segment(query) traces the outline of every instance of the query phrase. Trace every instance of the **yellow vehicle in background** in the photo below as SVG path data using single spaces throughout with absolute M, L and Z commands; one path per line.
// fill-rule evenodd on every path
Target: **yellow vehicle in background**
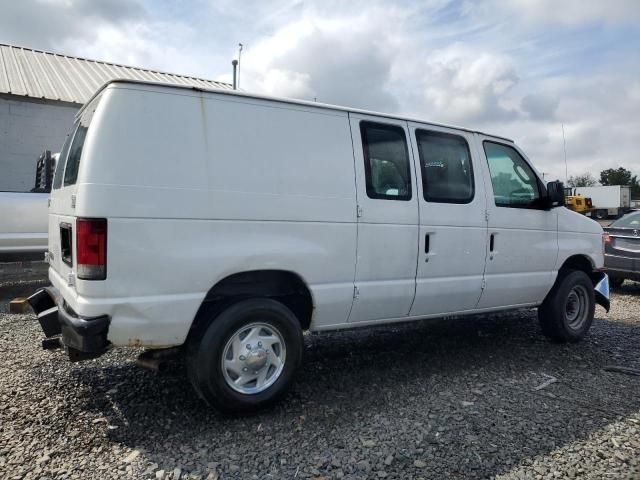
M 591 212 L 595 210 L 593 206 L 591 198 L 580 195 L 575 193 L 575 188 L 571 187 L 565 187 L 565 206 L 570 209 L 578 213 L 585 215 L 591 214 Z

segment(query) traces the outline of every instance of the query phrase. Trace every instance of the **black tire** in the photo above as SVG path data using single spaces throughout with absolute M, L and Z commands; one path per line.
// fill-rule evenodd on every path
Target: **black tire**
M 284 304 L 271 299 L 257 298 L 240 301 L 229 306 L 218 314 L 202 322 L 200 327 L 190 337 L 187 343 L 187 352 L 186 359 L 189 378 L 195 390 L 206 403 L 226 413 L 247 413 L 259 410 L 276 402 L 286 393 L 302 360 L 303 338 L 300 323 L 294 314 Z M 273 384 L 264 390 L 257 393 L 248 394 L 239 392 L 230 387 L 223 372 L 222 357 L 226 346 L 231 337 L 244 327 L 256 322 L 272 326 L 281 334 L 286 350 L 286 358 L 281 372 Z
M 610 287 L 613 288 L 617 289 L 621 287 L 624 282 L 624 278 L 612 277 L 609 278 Z
M 556 283 L 538 310 L 538 318 L 544 335 L 557 342 L 576 342 L 582 339 L 587 333 L 592 323 L 595 310 L 595 297 L 592 283 L 589 277 L 585 272 L 576 270 L 568 270 L 560 272 Z M 575 310 L 572 306 L 578 305 L 579 312 L 575 318 L 572 315 Z
M 595 215 L 596 218 L 600 220 L 603 220 L 607 218 L 608 216 L 608 211 L 606 210 L 596 210 Z

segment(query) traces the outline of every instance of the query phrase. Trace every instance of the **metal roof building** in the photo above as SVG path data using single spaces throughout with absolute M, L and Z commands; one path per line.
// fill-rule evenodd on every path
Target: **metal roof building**
M 68 102 L 78 104 L 84 104 L 98 88 L 107 81 L 118 78 L 218 89 L 232 89 L 231 85 L 215 81 L 121 65 L 3 44 L 0 44 L 0 93 L 34 98 Z
M 60 148 L 71 125 L 75 114 L 82 104 L 86 102 L 101 85 L 110 80 L 118 78 L 156 82 L 213 89 L 232 89 L 231 85 L 221 82 L 76 57 L 4 44 L 0 44 L 0 190 L 27 191 L 32 187 L 37 157 L 45 149 L 56 151 Z

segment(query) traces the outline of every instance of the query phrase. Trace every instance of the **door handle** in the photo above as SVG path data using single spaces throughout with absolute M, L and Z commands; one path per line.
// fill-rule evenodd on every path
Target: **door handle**
M 490 260 L 493 260 L 494 256 L 495 240 L 495 234 L 492 233 L 490 236 L 490 257 L 489 255 Z
M 430 234 L 428 233 L 426 234 L 425 235 L 425 242 L 424 251 L 426 255 L 425 260 L 425 262 L 428 262 L 429 260 L 430 246 Z

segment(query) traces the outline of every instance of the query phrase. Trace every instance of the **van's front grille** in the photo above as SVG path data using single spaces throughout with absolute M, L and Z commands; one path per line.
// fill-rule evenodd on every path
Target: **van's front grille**
M 62 261 L 69 266 L 72 266 L 73 251 L 72 250 L 72 225 L 68 223 L 60 223 L 60 234 L 61 256 Z

